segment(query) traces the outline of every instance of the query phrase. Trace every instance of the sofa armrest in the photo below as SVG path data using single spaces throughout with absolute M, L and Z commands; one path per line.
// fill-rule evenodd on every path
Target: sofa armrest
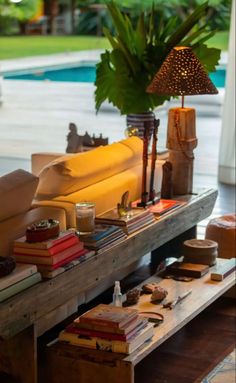
M 43 201 L 38 200 L 34 200 L 32 205 L 34 208 L 39 207 L 44 207 L 60 209 L 64 212 L 66 223 L 66 228 L 75 228 L 76 226 L 76 212 L 75 203 L 71 202 L 62 201 L 50 200 L 41 200 Z
M 66 155 L 63 153 L 57 153 L 43 152 L 39 152 L 37 153 L 33 153 L 31 156 L 31 170 L 33 174 L 38 176 L 43 167 L 50 163 L 52 161 L 60 157 Z
M 66 227 L 66 217 L 65 212 L 62 208 L 44 206 L 46 207 L 37 207 L 25 212 L 0 222 L 0 255 L 9 255 L 12 253 L 13 245 L 13 241 L 18 238 L 24 235 L 27 227 L 28 226 L 42 219 L 48 219 L 50 218 L 58 220 L 60 223 L 60 229 L 65 231 Z

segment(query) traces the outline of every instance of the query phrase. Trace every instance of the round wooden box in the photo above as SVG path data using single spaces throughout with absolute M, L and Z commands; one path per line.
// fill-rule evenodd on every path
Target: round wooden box
M 202 240 L 198 239 L 192 239 L 190 240 L 186 240 L 183 244 L 183 248 L 184 262 L 190 263 L 194 263 L 203 264 L 211 266 L 215 264 L 216 262 L 216 258 L 218 255 L 218 246 L 217 242 L 210 240 L 206 239 Z

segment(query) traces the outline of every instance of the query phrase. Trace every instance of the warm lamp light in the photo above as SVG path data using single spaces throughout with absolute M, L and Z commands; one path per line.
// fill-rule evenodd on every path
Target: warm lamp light
M 208 76 L 204 68 L 190 47 L 179 46 L 174 48 L 169 54 L 147 89 L 148 93 L 155 93 L 159 95 L 182 96 L 182 103 L 181 108 L 173 108 L 169 109 L 167 140 L 167 147 L 169 150 L 169 160 L 172 164 L 173 170 L 173 190 L 174 194 L 187 194 L 192 193 L 193 165 L 194 156 L 193 155 L 193 150 L 197 145 L 197 140 L 195 130 L 195 110 L 192 108 L 184 108 L 184 95 L 193 95 L 214 94 L 218 93 L 218 91 Z

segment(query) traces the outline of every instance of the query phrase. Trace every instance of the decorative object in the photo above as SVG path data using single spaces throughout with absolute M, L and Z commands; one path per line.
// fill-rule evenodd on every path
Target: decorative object
M 209 266 L 207 265 L 191 263 L 176 261 L 166 267 L 166 273 L 172 275 L 184 276 L 196 278 L 200 278 L 209 272 Z
M 159 324 L 163 323 L 164 319 L 164 317 L 161 313 L 150 311 L 140 311 L 139 314 L 141 317 L 146 318 L 147 318 L 149 322 L 154 323 L 154 327 L 158 326 Z
M 183 248 L 184 262 L 191 263 L 203 264 L 211 266 L 215 265 L 217 256 L 218 256 L 218 246 L 217 242 L 210 240 L 204 239 L 206 240 L 196 239 L 190 239 L 183 242 Z
M 192 293 L 192 290 L 188 290 L 190 291 L 187 291 L 181 295 L 178 296 L 175 300 L 167 302 L 167 303 L 163 305 L 163 308 L 169 308 L 170 310 L 172 309 L 179 303 L 187 297 Z
M 163 171 L 162 176 L 161 195 L 161 199 L 172 199 L 173 197 L 173 190 L 172 171 L 172 164 L 170 161 L 166 161 L 163 165 L 162 167 Z
M 152 111 L 148 111 L 148 112 L 128 114 L 126 118 L 126 123 L 128 131 L 133 133 L 133 135 L 137 135 L 139 138 L 144 139 L 145 133 L 145 127 L 148 127 L 149 131 L 148 138 L 148 142 L 150 142 L 152 134 L 153 131 L 156 124 L 156 120 L 155 115 Z
M 190 47 L 182 46 L 176 46 L 169 54 L 147 89 L 148 92 L 164 96 L 177 96 L 181 95 L 182 99 L 182 104 L 181 108 L 173 108 L 169 110 L 167 141 L 167 147 L 169 150 L 169 160 L 172 164 L 173 168 L 173 194 L 191 194 L 193 181 L 193 161 L 194 159 L 193 150 L 197 145 L 197 140 L 195 130 L 195 110 L 192 108 L 184 108 L 184 95 L 215 94 L 219 92 L 211 81 L 205 69 Z
M 136 288 L 131 290 L 126 293 L 126 302 L 124 302 L 128 305 L 133 305 L 138 303 L 140 296 L 140 290 Z
M 220 258 L 229 258 L 236 257 L 236 213 L 230 214 L 214 218 L 209 221 L 206 228 L 205 238 L 218 242 L 218 254 Z
M 94 230 L 95 226 L 95 204 L 90 202 L 82 202 L 76 204 L 76 228 L 80 234 L 90 233 Z
M 121 200 L 121 202 L 117 204 L 117 210 L 120 217 L 128 216 L 132 208 L 131 207 L 131 202 L 128 202 L 129 198 L 129 191 L 127 191 L 122 195 Z
M 155 282 L 151 283 L 147 283 L 142 286 L 142 292 L 146 294 L 152 294 L 154 290 L 158 288 L 159 286 L 159 284 Z
M 16 266 L 16 262 L 14 258 L 9 256 L 8 257 L 4 257 L 0 256 L 0 278 L 8 275 L 14 270 Z
M 29 242 L 38 242 L 45 241 L 51 238 L 57 237 L 59 235 L 60 231 L 59 221 L 53 219 L 49 219 L 47 220 L 41 220 L 27 227 L 25 235 L 26 237 L 26 241 Z
M 74 123 L 70 123 L 69 126 L 69 132 L 67 136 L 67 142 L 66 153 L 76 153 L 85 151 L 87 148 L 87 150 L 98 147 L 99 146 L 103 146 L 108 145 L 108 138 L 104 138 L 101 133 L 97 138 L 94 134 L 93 134 L 92 138 L 87 131 L 86 131 L 84 135 L 80 135 L 79 136 L 77 127 Z
M 68 143 L 66 149 L 66 153 L 73 153 L 82 152 L 83 143 L 82 141 L 82 137 L 78 135 L 77 131 L 77 127 L 74 123 L 70 123 L 69 126 L 69 132 L 67 136 L 67 141 Z
M 160 286 L 158 286 L 153 292 L 151 296 L 151 302 L 154 302 L 159 301 L 159 302 L 166 298 L 167 294 L 168 296 L 168 291 Z

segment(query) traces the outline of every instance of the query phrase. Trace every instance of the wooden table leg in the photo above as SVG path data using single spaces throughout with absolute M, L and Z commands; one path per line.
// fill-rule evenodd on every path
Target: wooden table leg
M 35 330 L 34 326 L 30 326 L 18 334 L 8 340 L 0 340 L 0 371 L 7 373 L 12 376 L 17 380 L 22 383 L 37 383 L 37 340 L 35 334 Z
M 70 383 L 134 383 L 134 366 L 129 362 L 124 361 L 124 355 L 112 353 L 105 353 L 102 351 L 96 351 L 88 349 L 82 349 L 78 347 L 58 342 L 45 350 L 44 375 L 40 382 L 61 383 L 68 383 L 68 378 Z

